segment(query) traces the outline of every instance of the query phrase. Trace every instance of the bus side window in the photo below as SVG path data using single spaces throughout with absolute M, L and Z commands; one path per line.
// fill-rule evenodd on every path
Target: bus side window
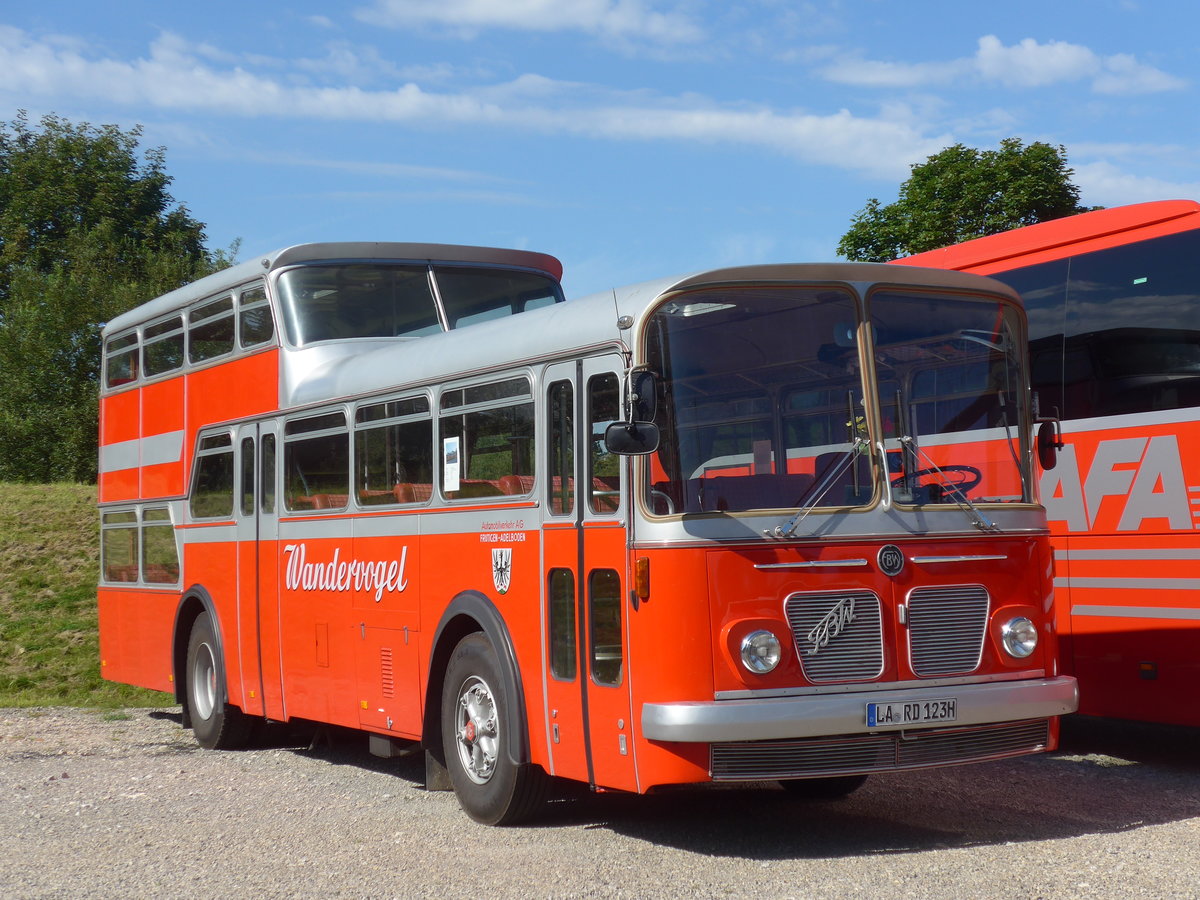
M 550 476 L 547 483 L 548 505 L 551 515 L 570 515 L 574 510 L 574 414 L 572 385 L 568 380 L 552 384 L 549 391 L 548 415 L 549 421 L 549 439 L 548 456 L 550 463 Z
M 621 603 L 620 576 L 614 569 L 595 569 L 588 574 L 588 602 L 590 613 L 589 631 L 591 639 L 590 657 L 591 675 L 594 682 L 601 685 L 616 686 L 622 682 L 623 652 L 621 622 Z
M 354 463 L 356 496 L 360 505 L 423 503 L 431 498 L 433 478 L 433 428 L 428 397 L 420 396 L 359 407 L 355 416 Z
M 260 285 L 242 290 L 238 303 L 238 320 L 239 342 L 241 347 L 247 348 L 270 342 L 274 336 L 274 326 L 264 287 Z
M 549 593 L 550 597 L 549 634 L 551 669 L 553 677 L 564 680 L 574 680 L 577 672 L 577 644 L 575 579 L 572 570 L 565 568 L 553 568 L 549 574 Z
M 106 361 L 105 382 L 107 387 L 115 387 L 127 384 L 137 380 L 139 372 L 138 337 L 137 333 L 133 332 L 109 340 L 106 347 Z
M 534 432 L 534 407 L 529 379 L 522 377 L 493 383 L 446 391 L 441 397 L 440 440 L 443 447 L 448 439 L 459 439 L 461 456 L 459 488 L 455 490 L 442 490 L 448 499 L 528 495 L 532 489 L 535 473 Z
M 341 411 L 290 421 L 285 425 L 284 461 L 285 479 L 285 505 L 288 510 L 317 510 L 346 509 L 349 501 L 349 439 L 345 416 Z
M 613 422 L 621 418 L 619 394 L 619 380 L 615 372 L 592 376 L 588 383 L 588 409 L 591 437 L 588 461 L 588 499 L 590 512 L 602 514 L 615 512 L 620 504 L 620 456 L 609 451 L 604 441 L 605 430 Z
M 142 357 L 144 371 L 147 377 L 166 373 L 182 368 L 184 361 L 184 325 L 181 315 L 176 315 L 167 319 L 148 326 L 144 329 Z
M 235 478 L 233 445 L 229 434 L 224 433 L 202 437 L 197 455 L 189 500 L 189 511 L 194 518 L 227 518 L 233 515 Z
M 188 351 L 189 361 L 194 363 L 208 360 L 232 352 L 234 344 L 234 330 L 232 296 L 225 296 L 216 300 L 194 307 L 189 314 Z
M 144 509 L 141 542 L 142 569 L 144 582 L 156 584 L 175 584 L 179 581 L 180 569 L 174 529 L 171 522 L 169 510 L 164 508 L 150 509 Z
M 262 513 L 270 515 L 275 512 L 275 483 L 276 478 L 275 459 L 276 438 L 274 434 L 263 434 L 261 441 L 261 488 L 260 509 Z
M 102 579 L 107 582 L 134 582 L 138 580 L 139 537 L 136 511 L 132 510 L 102 512 L 101 523 L 101 553 Z
M 255 510 L 254 491 L 255 487 L 255 442 L 253 438 L 246 437 L 241 441 L 241 512 L 243 516 L 250 516 L 254 514 Z

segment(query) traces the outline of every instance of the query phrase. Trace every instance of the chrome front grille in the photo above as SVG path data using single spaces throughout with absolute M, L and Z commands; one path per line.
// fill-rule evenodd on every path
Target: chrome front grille
M 965 728 L 954 728 L 802 739 L 719 743 L 711 745 L 710 767 L 713 780 L 725 782 L 767 780 L 892 771 L 922 767 L 985 761 L 1039 752 L 1047 747 L 1049 739 L 1049 722 L 1045 719 Z
M 795 647 L 807 680 L 816 683 L 867 681 L 879 677 L 884 665 L 880 599 L 869 590 L 794 594 L 785 601 L 785 612 L 791 628 Z
M 917 676 L 926 677 L 965 674 L 973 671 L 979 666 L 988 619 L 989 595 L 981 585 L 914 589 L 908 599 L 908 616 L 912 669 Z

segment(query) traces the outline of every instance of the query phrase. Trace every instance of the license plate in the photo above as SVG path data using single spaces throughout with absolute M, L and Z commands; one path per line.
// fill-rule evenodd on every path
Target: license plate
M 868 727 L 873 727 L 951 722 L 956 720 L 957 706 L 956 697 L 931 700 L 902 702 L 882 702 L 866 704 L 866 718 Z

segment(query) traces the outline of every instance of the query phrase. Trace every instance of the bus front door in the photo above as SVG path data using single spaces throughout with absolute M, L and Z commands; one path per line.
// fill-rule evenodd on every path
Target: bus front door
M 627 654 L 627 553 L 621 458 L 609 452 L 602 441 L 606 425 L 620 417 L 620 357 L 612 356 L 549 366 L 543 380 L 548 458 L 543 527 L 543 636 L 546 694 L 545 723 L 551 774 L 618 789 L 637 789 Z
M 276 436 L 274 423 L 248 423 L 239 428 L 237 528 L 238 563 L 237 648 L 241 677 L 239 686 L 230 686 L 231 699 L 239 697 L 235 704 L 248 713 L 278 720 L 286 719 L 280 669 L 278 603 L 278 516 L 276 508 Z

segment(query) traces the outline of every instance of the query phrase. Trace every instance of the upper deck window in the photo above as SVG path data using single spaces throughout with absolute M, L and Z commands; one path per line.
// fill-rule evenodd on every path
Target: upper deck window
M 426 267 L 365 263 L 303 266 L 283 272 L 278 280 L 288 338 L 295 346 L 305 346 L 321 341 L 354 338 L 415 337 L 442 331 Z
M 225 296 L 218 299 L 194 307 L 189 314 L 188 354 L 190 362 L 198 362 L 210 359 L 232 352 L 234 345 L 234 323 L 232 297 Z
M 562 301 L 561 289 L 555 280 L 539 273 L 488 267 L 397 264 L 365 262 L 297 266 L 280 274 L 278 283 L 285 329 L 290 343 L 301 348 L 321 341 L 366 338 L 418 337 L 527 311 Z
M 181 315 L 175 315 L 165 320 L 148 326 L 144 330 L 142 352 L 144 373 L 147 377 L 162 374 L 181 368 L 184 362 L 184 327 Z
M 520 313 L 557 302 L 559 294 L 557 284 L 544 276 L 529 272 L 465 268 L 454 269 L 438 268 L 435 272 L 439 293 L 445 309 L 447 320 L 451 329 Z
M 259 285 L 242 290 L 238 301 L 239 314 L 239 340 L 241 347 L 247 348 L 266 343 L 274 337 L 274 327 L 264 286 Z
M 106 348 L 105 381 L 107 387 L 117 387 L 137 380 L 139 359 L 138 354 L 138 337 L 135 331 L 108 340 Z

